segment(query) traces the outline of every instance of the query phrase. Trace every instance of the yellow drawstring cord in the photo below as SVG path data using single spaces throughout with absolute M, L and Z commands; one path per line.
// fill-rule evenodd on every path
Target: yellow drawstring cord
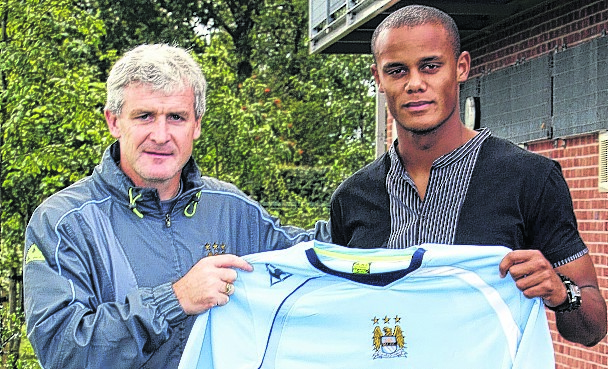
M 184 210 L 184 215 L 188 217 L 189 218 L 193 216 L 196 212 L 199 198 L 200 199 L 202 192 L 203 191 L 199 191 L 195 196 L 196 196 L 196 200 L 191 201 L 186 207 Z M 192 212 L 189 211 L 189 210 L 192 206 Z
M 130 206 L 131 210 L 141 219 L 145 216 L 136 208 L 136 202 L 142 195 L 140 192 L 134 199 L 133 194 L 133 187 L 129 188 Z

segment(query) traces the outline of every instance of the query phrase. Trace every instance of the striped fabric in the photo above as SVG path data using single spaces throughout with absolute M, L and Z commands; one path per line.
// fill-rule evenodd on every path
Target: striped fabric
M 390 201 L 391 232 L 387 248 L 404 248 L 425 243 L 434 243 L 453 244 L 460 210 L 466 196 L 468 187 L 482 143 L 492 135 L 488 129 L 482 129 L 477 135 L 462 146 L 451 152 L 436 159 L 432 166 L 429 181 L 424 200 L 420 199 L 416 186 L 401 163 L 396 150 L 396 143 L 391 146 L 389 153 L 391 163 L 386 180 L 386 184 Z

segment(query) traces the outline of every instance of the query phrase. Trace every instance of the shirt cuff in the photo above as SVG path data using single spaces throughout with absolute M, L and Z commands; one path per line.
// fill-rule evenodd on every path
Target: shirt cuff
M 171 283 L 166 283 L 153 288 L 152 295 L 154 303 L 158 308 L 157 312 L 159 315 L 164 316 L 170 326 L 173 327 L 185 320 L 187 316 L 180 304 L 175 294 Z

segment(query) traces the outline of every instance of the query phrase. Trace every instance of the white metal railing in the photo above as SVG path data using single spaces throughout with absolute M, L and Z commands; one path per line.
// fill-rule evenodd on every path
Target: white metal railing
M 309 0 L 309 27 L 310 51 L 315 52 L 324 48 L 336 40 L 344 36 L 366 21 L 370 16 L 383 11 L 400 0 Z

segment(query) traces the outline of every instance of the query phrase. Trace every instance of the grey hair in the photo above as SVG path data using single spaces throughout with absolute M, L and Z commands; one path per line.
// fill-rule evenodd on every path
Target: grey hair
M 375 48 L 377 39 L 380 33 L 385 30 L 406 27 L 413 27 L 428 24 L 433 24 L 442 26 L 447 32 L 454 51 L 455 58 L 458 59 L 460 53 L 460 35 L 456 24 L 452 17 L 440 10 L 432 7 L 417 5 L 411 5 L 400 8 L 384 19 L 374 31 L 371 41 L 371 49 L 375 60 L 377 56 Z
M 124 102 L 124 89 L 132 84 L 142 84 L 150 87 L 155 91 L 170 93 L 190 87 L 194 94 L 194 108 L 196 120 L 204 115 L 206 107 L 206 81 L 200 66 L 187 51 L 181 48 L 165 44 L 155 44 L 153 45 L 141 45 L 129 51 L 115 63 L 110 72 L 107 81 L 107 96 L 105 109 L 115 115 L 120 115 Z

